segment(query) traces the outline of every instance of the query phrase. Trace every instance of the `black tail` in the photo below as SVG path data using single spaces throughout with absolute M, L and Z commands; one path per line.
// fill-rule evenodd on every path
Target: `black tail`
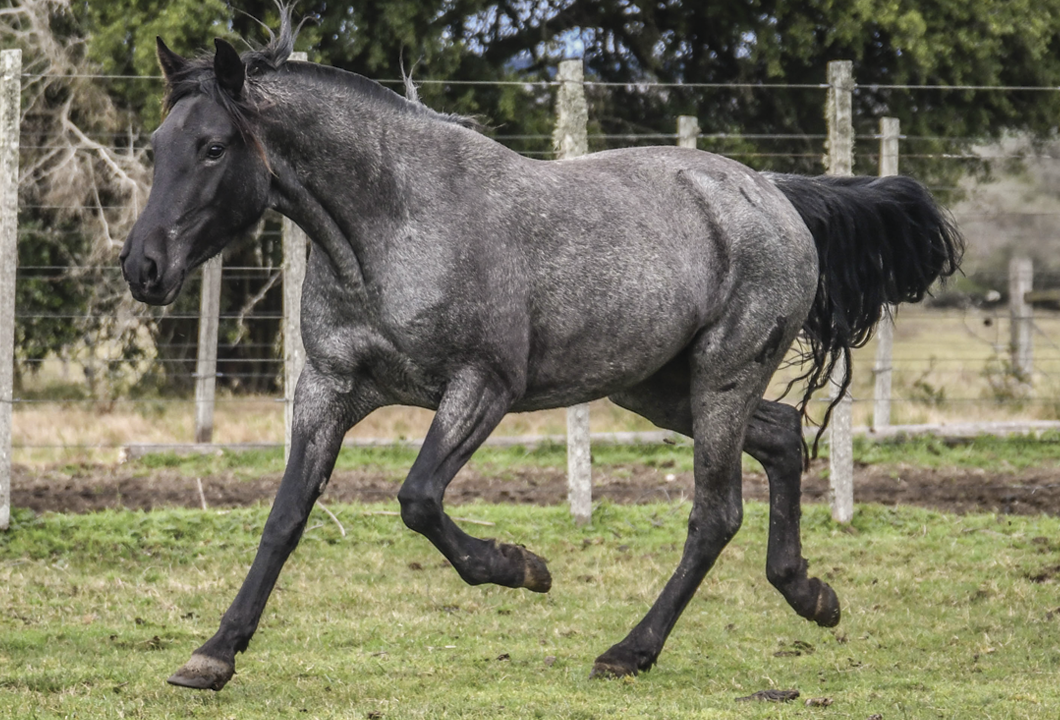
M 925 187 L 913 179 L 897 176 L 880 178 L 858 177 L 773 175 L 769 177 L 796 208 L 816 241 L 820 272 L 817 292 L 812 309 L 802 328 L 812 366 L 802 377 L 808 384 L 801 405 L 803 413 L 812 394 L 827 385 L 840 356 L 847 360 L 841 389 L 845 392 L 850 383 L 850 350 L 865 345 L 889 304 L 921 301 L 935 281 L 957 272 L 964 248 L 960 232 L 947 212 L 938 205 Z M 834 401 L 826 414 L 816 440 L 830 419 Z

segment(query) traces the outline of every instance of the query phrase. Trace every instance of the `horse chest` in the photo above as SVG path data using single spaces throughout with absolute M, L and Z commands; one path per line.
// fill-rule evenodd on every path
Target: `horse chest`
M 355 391 L 358 384 L 368 384 L 390 402 L 434 408 L 440 399 L 445 385 L 437 360 L 424 353 L 412 351 L 395 340 L 393 329 L 369 320 L 364 312 L 335 313 L 333 307 L 303 313 L 303 340 L 308 360 L 335 383 Z

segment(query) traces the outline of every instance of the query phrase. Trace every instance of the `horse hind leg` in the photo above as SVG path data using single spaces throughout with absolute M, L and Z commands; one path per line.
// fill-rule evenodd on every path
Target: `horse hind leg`
M 767 558 L 767 576 L 798 614 L 828 627 L 838 624 L 840 615 L 839 602 L 831 588 L 816 578 L 807 578 L 807 563 L 801 556 L 800 525 L 800 483 L 802 468 L 801 418 L 796 408 L 760 398 L 749 419 L 743 441 L 743 450 L 763 464 L 770 482 L 770 531 Z M 613 402 L 643 416 L 657 425 L 688 436 L 694 436 L 689 358 L 683 355 L 638 386 L 610 397 Z M 653 644 L 636 637 L 655 633 L 647 617 L 625 640 L 601 655 L 594 665 L 592 676 L 633 674 L 652 667 L 666 636 L 656 636 Z M 743 501 L 730 487 L 729 509 Z M 681 611 L 677 610 L 666 629 L 667 634 Z M 690 521 L 690 543 L 696 512 L 695 506 Z M 729 525 L 733 534 L 740 523 L 734 519 Z M 737 468 L 736 488 L 742 482 Z M 697 461 L 697 494 L 700 487 Z
M 457 472 L 496 426 L 510 407 L 512 398 L 505 384 L 484 373 L 467 372 L 453 379 L 449 384 L 421 450 L 398 494 L 402 519 L 408 527 L 426 536 L 446 558 L 465 582 L 474 585 L 488 583 L 546 593 L 551 587 L 551 577 L 544 560 L 521 546 L 474 538 L 461 530 L 443 510 L 443 497 L 446 488 Z
M 841 615 L 839 600 L 831 587 L 817 578 L 807 576 L 808 563 L 801 555 L 800 521 L 801 513 L 801 475 L 803 467 L 803 449 L 801 433 L 801 416 L 796 408 L 781 403 L 762 400 L 754 412 L 745 437 L 744 450 L 762 464 L 768 477 L 770 492 L 770 516 L 766 572 L 768 580 L 782 595 L 797 614 L 824 627 L 833 627 L 839 623 Z
M 773 370 L 751 360 L 737 364 L 724 352 L 729 345 L 707 336 L 698 340 L 689 353 L 689 382 L 686 386 L 687 405 L 693 433 L 695 486 L 693 505 L 688 521 L 688 534 L 678 567 L 647 614 L 627 636 L 596 659 L 591 676 L 618 676 L 636 674 L 653 666 L 677 620 L 722 551 L 741 526 L 743 514 L 742 503 L 741 454 L 745 428 Z M 657 400 L 644 403 L 658 410 L 663 405 Z M 616 399 L 628 402 L 633 399 L 629 392 Z M 680 417 L 671 408 L 671 420 Z

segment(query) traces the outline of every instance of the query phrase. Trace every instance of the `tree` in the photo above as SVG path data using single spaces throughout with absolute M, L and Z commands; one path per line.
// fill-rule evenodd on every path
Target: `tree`
M 22 270 L 16 290 L 18 376 L 37 367 L 36 363 L 50 353 L 61 354 L 78 345 L 86 358 L 86 374 L 91 388 L 100 390 L 109 373 L 100 371 L 92 350 L 104 346 L 115 350 L 120 358 L 132 360 L 145 350 L 137 333 L 138 313 L 111 261 L 147 194 L 148 174 L 143 149 L 132 142 L 124 145 L 117 139 L 134 119 L 119 109 L 102 87 L 90 80 L 83 39 L 69 30 L 73 23 L 67 3 L 56 0 L 23 0 L 16 4 L 6 3 L 0 16 L 0 37 L 5 45 L 22 47 L 27 80 L 24 84 L 21 121 L 20 224 L 19 260 Z

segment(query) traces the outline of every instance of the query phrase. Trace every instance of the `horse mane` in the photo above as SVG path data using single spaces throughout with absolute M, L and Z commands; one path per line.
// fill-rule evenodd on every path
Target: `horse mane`
M 323 65 L 289 62 L 302 23 L 295 26 L 292 19 L 293 6 L 278 3 L 281 18 L 279 34 L 266 27 L 270 37 L 264 46 L 242 53 L 241 58 L 246 68 L 247 77 L 243 92 L 236 98 L 220 87 L 214 71 L 214 54 L 204 54 L 189 60 L 179 71 L 167 77 L 163 105 L 164 112 L 168 113 L 180 100 L 193 95 L 205 95 L 215 101 L 225 110 L 244 138 L 260 146 L 252 130 L 252 120 L 262 108 L 270 105 L 268 93 L 262 91 L 262 78 L 282 72 L 321 77 L 354 90 L 360 95 L 399 111 L 415 113 L 424 117 L 480 131 L 481 127 L 476 120 L 459 115 L 440 113 L 414 99 L 408 100 L 377 82 L 358 74 Z

